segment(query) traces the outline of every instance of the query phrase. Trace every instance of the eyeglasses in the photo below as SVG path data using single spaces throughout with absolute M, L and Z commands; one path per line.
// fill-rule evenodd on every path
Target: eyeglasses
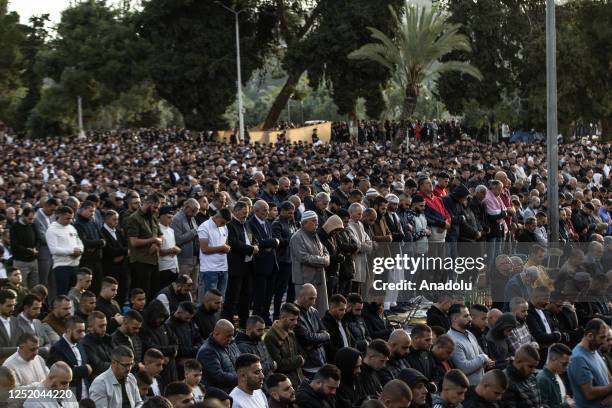
M 118 364 L 122 367 L 126 369 L 131 369 L 134 365 L 134 361 L 127 363 L 121 363 L 121 362 L 117 360 L 113 360 L 114 362 Z

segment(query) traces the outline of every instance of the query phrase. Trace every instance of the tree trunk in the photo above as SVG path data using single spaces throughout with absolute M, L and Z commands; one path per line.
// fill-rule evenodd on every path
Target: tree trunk
M 602 125 L 601 130 L 601 140 L 606 141 L 612 141 L 612 117 L 606 117 L 601 120 Z
M 409 120 L 415 110 L 419 93 L 419 89 L 417 84 L 408 85 L 405 91 L 405 95 L 403 105 L 402 115 L 401 120 Z
M 274 127 L 282 111 L 286 106 L 289 99 L 293 93 L 303 72 L 302 70 L 298 73 L 296 72 L 290 73 L 288 79 L 278 95 L 276 97 L 264 121 L 263 130 L 268 130 Z

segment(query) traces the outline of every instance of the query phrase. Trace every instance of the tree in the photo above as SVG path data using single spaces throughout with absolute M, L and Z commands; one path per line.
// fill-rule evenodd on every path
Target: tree
M 348 114 L 352 120 L 356 117 L 356 100 L 361 97 L 365 99 L 368 116 L 375 118 L 380 116 L 384 107 L 380 84 L 388 80 L 391 74 L 383 67 L 373 61 L 348 59 L 347 50 L 353 50 L 369 42 L 368 26 L 386 27 L 383 31 L 389 36 L 392 30 L 386 25 L 390 18 L 389 6 L 400 7 L 403 0 L 384 0 L 380 1 L 362 0 L 337 0 L 326 3 L 316 29 L 313 33 L 311 41 L 318 44 L 311 59 L 318 61 L 318 65 L 309 68 L 308 75 L 312 82 L 319 83 L 326 81 L 331 83 L 333 97 L 340 114 Z
M 43 52 L 39 53 L 41 73 L 46 79 L 42 88 L 41 97 L 31 114 L 28 127 L 35 134 L 46 134 L 50 132 L 72 133 L 76 124 L 76 100 L 79 95 L 83 98 L 84 122 L 96 125 L 101 109 L 121 98 L 125 93 L 137 92 L 142 82 L 147 80 L 144 58 L 147 53 L 146 45 L 137 35 L 132 17 L 108 6 L 105 1 L 86 0 L 63 11 L 61 20 L 57 27 L 57 37 L 48 43 Z M 109 125 L 114 127 L 121 126 L 120 122 Z
M 401 14 L 390 8 L 394 37 L 390 38 L 383 32 L 375 28 L 369 27 L 373 39 L 377 41 L 365 45 L 349 54 L 349 58 L 356 59 L 368 59 L 376 62 L 393 72 L 398 71 L 398 75 L 405 91 L 402 118 L 407 120 L 415 109 L 420 87 L 423 82 L 434 75 L 451 71 L 457 71 L 474 77 L 480 80 L 482 76 L 478 69 L 463 61 L 450 61 L 440 62 L 441 58 L 455 50 L 471 51 L 468 38 L 458 32 L 461 25 L 448 23 L 446 17 L 433 8 L 411 6 L 407 2 Z
M 5 121 L 11 125 L 15 124 L 15 114 L 19 101 L 23 96 L 24 90 L 21 83 L 20 72 L 22 68 L 23 56 L 20 47 L 24 39 L 23 33 L 19 24 L 19 18 L 18 14 L 13 12 L 7 13 L 7 0 L 0 0 L 0 121 Z
M 145 3 L 139 18 L 139 34 L 150 43 L 151 50 L 146 64 L 157 91 L 164 98 L 177 107 L 184 117 L 186 125 L 195 129 L 217 129 L 225 126 L 223 115 L 227 107 L 235 100 L 236 92 L 235 16 L 214 1 L 174 0 L 152 0 Z M 242 76 L 245 84 L 256 69 L 261 67 L 274 39 L 275 16 L 272 12 L 272 7 L 267 1 L 243 0 L 235 3 L 225 0 L 221 4 L 243 11 L 239 15 Z

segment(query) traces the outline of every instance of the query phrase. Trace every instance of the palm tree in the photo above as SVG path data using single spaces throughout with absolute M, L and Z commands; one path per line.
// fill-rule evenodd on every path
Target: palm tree
M 390 5 L 394 35 L 393 39 L 376 28 L 368 27 L 372 38 L 378 41 L 364 45 L 348 55 L 350 59 L 368 59 L 376 62 L 388 68 L 394 77 L 400 80 L 405 93 L 403 102 L 402 119 L 408 119 L 414 111 L 421 86 L 424 82 L 441 73 L 452 71 L 461 72 L 482 80 L 482 75 L 479 70 L 467 62 L 455 61 L 449 61 L 441 62 L 442 57 L 453 51 L 461 51 L 472 52 L 468 37 L 459 33 L 460 24 L 452 24 L 439 12 L 431 8 L 410 5 L 407 1 L 400 15 Z

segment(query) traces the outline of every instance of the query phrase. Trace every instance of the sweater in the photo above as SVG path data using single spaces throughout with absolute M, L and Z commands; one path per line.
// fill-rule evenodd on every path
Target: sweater
M 45 236 L 49 250 L 52 256 L 54 268 L 61 266 L 71 266 L 75 267 L 79 265 L 80 257 L 75 257 L 71 256 L 75 249 L 78 248 L 82 251 L 84 250 L 84 246 L 78 235 L 76 229 L 71 225 L 67 225 L 65 226 L 54 221 L 48 228 Z

